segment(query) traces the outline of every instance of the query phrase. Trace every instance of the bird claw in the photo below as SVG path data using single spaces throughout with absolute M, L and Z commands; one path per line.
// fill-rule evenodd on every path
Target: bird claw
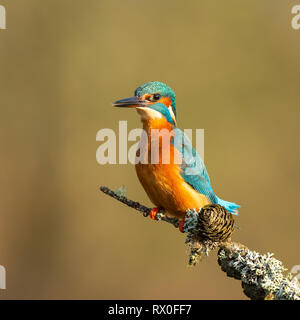
M 185 219 L 183 219 L 179 222 L 179 226 L 178 227 L 180 232 L 185 233 L 184 229 Z

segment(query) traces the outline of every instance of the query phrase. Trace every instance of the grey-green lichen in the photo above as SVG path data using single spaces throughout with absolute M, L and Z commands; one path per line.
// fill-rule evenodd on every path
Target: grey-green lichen
M 271 297 L 276 300 L 300 300 L 300 289 L 298 281 L 295 279 L 291 281 L 290 276 L 285 276 L 284 273 L 287 269 L 285 269 L 281 261 L 274 258 L 272 253 L 260 254 L 236 243 L 232 243 L 220 248 L 218 255 L 218 261 L 223 271 L 227 272 L 227 275 L 242 281 L 242 286 L 246 295 L 253 299 L 264 299 L 267 297 Z
M 195 208 L 190 210 L 187 210 L 185 218 L 185 221 L 183 229 L 187 234 L 187 237 L 185 243 L 189 245 L 190 249 L 189 260 L 188 264 L 191 266 L 195 266 L 203 254 L 208 255 L 209 249 L 204 246 L 199 240 L 195 233 L 197 232 L 198 214 L 198 213 Z
M 188 264 L 191 266 L 195 266 L 198 262 L 204 256 L 208 256 L 209 252 L 219 247 L 220 243 L 209 240 L 205 240 L 199 241 L 199 239 L 198 238 L 194 238 L 190 233 L 187 237 L 186 242 L 189 245 L 190 249 L 189 260 Z
M 184 227 L 184 232 L 191 233 L 195 233 L 197 228 L 198 220 L 198 214 L 199 214 L 197 210 L 195 209 L 190 209 L 192 210 L 187 210 L 186 213 Z
M 126 189 L 124 185 L 122 185 L 122 186 L 114 191 L 115 194 L 119 197 L 126 197 Z
M 185 221 L 184 230 L 187 234 L 186 242 L 190 247 L 191 250 L 189 262 L 190 265 L 195 265 L 198 259 L 203 255 L 207 255 L 209 251 L 219 247 L 218 258 L 218 262 L 224 272 L 230 277 L 240 280 L 245 294 L 252 299 L 296 300 L 300 300 L 300 285 L 296 278 L 293 279 L 291 274 L 284 276 L 285 269 L 280 261 L 276 259 L 269 253 L 262 255 L 254 251 L 250 251 L 248 248 L 241 244 L 231 241 L 231 236 L 233 225 L 230 215 L 222 207 L 212 206 L 203 209 L 202 213 L 195 210 L 188 210 Z M 151 209 L 139 203 L 126 198 L 126 192 L 124 186 L 115 191 L 103 186 L 99 189 L 111 197 L 140 212 L 146 217 L 149 215 Z M 160 211 L 156 216 L 156 220 L 167 222 L 178 228 L 179 224 L 178 219 L 167 216 L 164 212 Z
M 204 256 L 208 256 L 209 252 L 219 247 L 220 243 L 217 239 L 215 232 L 215 237 L 211 238 L 208 237 L 210 233 L 215 228 L 214 221 L 210 221 L 209 219 L 204 220 L 205 216 L 204 216 L 206 212 L 201 209 L 198 211 L 195 209 L 191 209 L 186 211 L 185 221 L 183 230 L 187 233 L 186 244 L 188 244 L 190 248 L 189 265 L 195 266 L 200 259 Z M 203 223 L 205 223 L 205 229 L 206 233 L 203 233 Z M 220 233 L 222 236 L 222 227 Z

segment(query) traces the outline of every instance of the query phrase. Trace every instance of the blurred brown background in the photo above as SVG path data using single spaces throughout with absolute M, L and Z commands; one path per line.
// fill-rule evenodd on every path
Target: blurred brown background
M 97 131 L 102 128 L 118 129 L 118 120 L 129 120 L 129 129 L 141 126 L 135 111 L 111 108 L 111 101 L 132 95 L 138 85 L 153 79 L 168 83 L 177 93 L 178 120 L 181 128 L 205 128 L 205 160 L 215 191 L 222 198 L 243 205 L 236 222 L 242 228 L 235 233 L 235 239 L 260 252 L 273 252 L 289 268 L 300 263 L 299 248 L 299 170 L 300 32 L 291 28 L 291 8 L 297 1 L 250 0 L 240 1 L 109 0 L 105 1 L 37 0 L 16 1 L 0 0 L 7 10 L 7 30 L 0 30 L 0 88 L 1 122 L 0 193 L 0 263 L 7 269 L 7 290 L 0 290 L 0 298 L 33 299 L 57 298 L 110 299 L 244 299 L 239 282 L 226 277 L 217 264 L 215 252 L 194 268 L 187 268 L 188 251 L 184 243 L 184 235 L 166 224 L 153 222 L 98 191 L 100 184 L 116 188 L 124 183 L 129 197 L 151 205 L 139 183 L 132 165 L 98 165 L 94 155 L 100 143 L 95 140 Z

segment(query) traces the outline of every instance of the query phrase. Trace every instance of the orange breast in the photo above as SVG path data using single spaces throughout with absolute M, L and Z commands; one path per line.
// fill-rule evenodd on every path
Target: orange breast
M 181 170 L 178 164 L 178 159 L 181 157 L 179 152 L 170 142 L 167 146 L 161 143 L 164 138 L 165 138 L 163 133 L 159 138 L 156 137 L 151 139 L 151 129 L 146 127 L 148 130 L 148 145 L 143 154 L 138 153 L 137 156 L 143 159 L 148 158 L 148 163 L 151 159 L 151 144 L 155 143 L 160 147 L 157 149 L 158 155 L 158 164 L 152 164 L 150 163 L 144 164 L 140 163 L 136 164 L 136 171 L 139 179 L 151 201 L 155 204 L 155 206 L 164 208 L 168 215 L 177 217 L 178 218 L 183 218 L 187 209 L 197 208 L 197 209 L 202 207 L 210 202 L 206 196 L 199 193 L 183 180 L 180 174 Z M 167 152 L 170 151 L 170 163 L 167 164 L 163 163 L 163 152 Z M 165 123 L 164 128 L 170 129 Z M 166 146 L 169 150 L 163 150 Z M 154 141 L 155 139 L 159 139 L 159 141 Z M 137 152 L 141 152 L 142 148 Z M 169 134 L 169 139 L 171 139 Z

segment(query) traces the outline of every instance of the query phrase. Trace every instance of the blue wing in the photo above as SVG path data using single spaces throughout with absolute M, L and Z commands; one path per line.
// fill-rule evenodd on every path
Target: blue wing
M 195 190 L 204 195 L 208 197 L 211 203 L 219 204 L 225 207 L 229 212 L 233 213 L 237 213 L 237 209 L 239 206 L 234 203 L 225 201 L 217 197 L 214 192 L 211 185 L 209 176 L 203 161 L 199 155 L 193 147 L 187 135 L 176 127 L 173 142 L 176 149 L 181 153 L 182 157 L 182 162 L 180 165 L 181 170 L 181 175 L 185 181 L 187 183 L 192 186 Z
M 209 198 L 212 203 L 216 203 L 216 196 L 214 193 L 210 183 L 210 179 L 205 166 L 202 160 L 199 155 L 193 147 L 187 135 L 176 127 L 173 143 L 175 147 L 180 153 L 182 157 L 182 162 L 180 165 L 181 171 L 181 175 L 185 181 L 189 184 L 196 190 L 200 193 L 205 195 Z

